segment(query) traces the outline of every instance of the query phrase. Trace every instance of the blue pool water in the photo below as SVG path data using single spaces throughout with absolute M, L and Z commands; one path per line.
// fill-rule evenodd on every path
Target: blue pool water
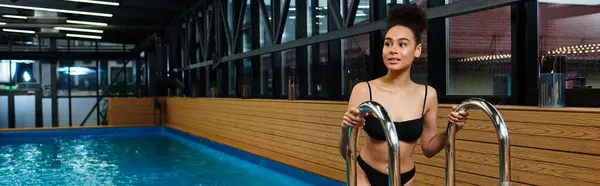
M 287 185 L 301 186 L 308 185 L 343 185 L 340 183 L 238 150 L 167 127 L 137 127 L 135 128 L 113 128 L 0 132 L 0 185 L 200 185 L 233 186 L 239 185 L 250 186 L 274 185 L 278 186 Z

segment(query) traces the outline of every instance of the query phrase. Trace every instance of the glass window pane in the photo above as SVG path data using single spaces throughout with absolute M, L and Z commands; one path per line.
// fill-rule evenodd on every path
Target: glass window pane
M 354 23 L 355 25 L 359 25 L 369 23 L 369 8 L 370 10 L 369 1 L 367 0 L 360 0 L 359 3 L 355 17 Z M 348 2 L 348 6 L 351 6 L 351 1 L 353 0 L 347 0 Z
M 262 10 L 261 8 L 259 11 L 259 19 L 260 25 L 261 25 L 259 30 L 260 34 L 260 46 L 263 47 L 271 45 L 272 41 L 270 34 L 269 36 L 267 21 L 266 23 L 264 16 L 262 15 L 265 15 Z M 270 1 L 265 1 L 265 5 L 266 7 L 267 13 L 266 13 L 268 17 L 267 18 L 271 23 L 272 21 L 271 14 Z M 275 32 L 274 28 L 273 30 L 272 28 L 273 32 Z
M 282 95 L 290 95 L 290 88 L 294 82 L 295 77 L 296 63 L 296 49 L 291 49 L 289 50 L 283 51 L 281 54 L 282 56 L 281 60 L 282 66 L 280 69 L 282 72 L 281 82 L 283 83 L 282 90 Z M 297 91 L 300 89 L 296 88 L 295 89 L 296 93 L 295 94 L 291 94 L 292 96 L 297 95 L 298 95 Z M 296 86 L 298 85 L 293 85 Z
M 0 96 L 0 128 L 8 128 L 8 96 Z
M 328 14 L 327 5 L 328 7 L 327 1 L 325 1 L 319 0 L 317 4 L 313 4 L 312 1 L 307 1 L 308 5 L 307 8 L 307 16 L 308 14 L 307 21 L 307 32 L 308 36 L 311 36 L 326 33 L 328 32 L 327 19 Z
M 42 63 L 41 81 L 41 85 L 43 90 L 43 95 L 44 97 L 48 97 L 51 96 L 51 87 L 53 86 L 51 82 L 51 64 L 46 63 Z
M 549 3 L 540 3 L 540 49 L 542 56 L 549 55 L 562 55 L 566 57 L 566 68 L 567 72 L 566 77 L 566 89 L 581 88 L 593 88 L 595 89 L 600 88 L 600 27 L 598 23 L 600 20 L 600 10 L 597 6 L 593 6 L 575 1 L 565 1 L 561 4 Z
M 458 16 L 450 18 L 450 40 L 449 44 L 450 54 L 450 58 L 448 61 L 448 74 L 447 95 L 510 95 L 511 69 L 510 61 L 511 47 L 511 8 L 508 6 L 500 8 Z
M 328 42 L 324 42 L 317 45 L 312 45 L 309 49 L 310 58 L 309 59 L 309 70 L 310 68 L 308 77 L 310 78 L 309 85 L 309 92 L 311 96 L 317 97 L 324 98 L 328 96 L 328 90 L 326 84 L 326 80 L 328 72 L 327 66 L 328 58 Z
M 291 0 L 290 3 L 290 8 L 283 11 L 288 11 L 288 18 L 287 16 L 285 25 L 281 43 L 285 43 L 286 42 L 295 40 L 296 36 L 296 11 L 291 11 L 296 9 L 295 8 L 295 0 Z M 281 3 L 282 9 L 283 7 L 283 3 Z
M 370 41 L 369 34 L 364 34 L 358 36 L 342 39 L 344 54 L 343 58 L 344 62 L 343 65 L 345 70 L 342 74 L 342 81 L 344 84 L 344 90 L 343 94 L 348 96 L 351 92 L 353 87 L 360 82 L 366 81 L 369 78 L 366 70 L 369 57 L 369 49 Z
M 26 84 L 37 83 L 39 80 L 39 64 L 34 61 L 30 60 L 9 60 L 10 65 L 0 65 L 5 67 L 4 71 L 6 71 L 7 66 L 9 70 L 12 76 L 8 78 L 13 80 L 11 81 L 17 85 L 22 84 Z M 34 74 L 34 66 L 37 70 L 38 74 Z M 8 63 L 3 63 L 6 64 Z
M 96 98 L 94 97 L 82 97 L 78 98 L 72 98 L 72 118 L 73 126 L 79 126 L 96 103 Z M 87 122 L 83 125 L 86 126 L 96 126 L 97 124 L 97 113 L 95 109 L 94 110 L 86 121 Z
M 43 127 L 52 127 L 52 102 L 51 98 L 43 98 L 42 101 L 43 123 Z
M 9 60 L 0 60 L 0 83 L 6 84 L 11 83 L 12 78 L 14 75 L 16 71 L 16 63 L 11 63 L 11 61 Z
M 15 114 L 15 128 L 34 128 L 36 123 L 35 108 L 35 96 L 33 95 L 16 95 L 15 97 L 14 95 L 15 101 L 15 106 L 14 104 Z
M 108 66 L 109 64 L 108 74 L 110 74 L 110 78 L 109 83 L 112 83 L 111 92 L 117 95 L 132 95 L 133 85 L 133 67 L 132 62 L 127 63 L 127 65 L 123 68 L 125 61 L 109 61 Z
M 242 97 L 245 98 L 250 96 L 252 92 L 253 73 L 252 68 L 251 59 L 249 58 L 244 58 L 243 65 L 243 69 L 244 76 L 242 84 Z
M 69 114 L 69 100 L 67 96 L 67 98 L 61 97 L 63 98 L 58 98 L 58 125 L 61 127 L 69 126 L 70 117 Z M 73 100 L 71 100 L 71 104 L 73 105 Z
M 210 66 L 204 68 L 205 74 L 205 78 L 204 76 L 206 87 L 206 95 L 210 97 L 214 97 L 216 94 L 215 89 L 216 91 L 214 84 L 210 81 L 211 73 L 212 71 Z
M 415 82 L 421 84 L 428 84 L 427 77 L 427 73 L 428 67 L 427 69 L 428 61 L 427 52 L 428 50 L 427 45 L 428 47 L 427 40 L 427 33 L 425 30 L 421 36 L 421 43 L 422 47 L 421 56 L 416 58 L 415 59 L 411 67 L 411 79 Z
M 228 71 L 229 77 L 228 76 L 229 83 L 228 81 L 229 87 L 229 96 L 236 96 L 236 75 L 237 77 L 236 70 L 236 66 L 234 62 L 229 62 L 228 65 L 229 73 Z
M 251 39 L 250 41 L 251 35 L 251 28 L 252 26 L 250 21 L 251 15 L 250 17 L 251 9 L 250 0 L 245 0 L 246 4 L 247 2 L 245 9 L 244 21 L 241 29 L 243 40 L 243 52 L 245 52 L 251 50 Z
M 273 71 L 271 58 L 271 54 L 265 54 L 260 57 L 261 63 L 261 95 L 266 96 L 271 96 L 273 91 L 272 89 L 273 87 Z
M 70 87 L 71 92 L 71 96 L 95 96 L 98 82 L 96 66 L 96 61 L 74 61 L 73 63 L 67 62 L 59 62 L 57 70 L 57 88 L 59 92 L 59 96 L 68 96 Z

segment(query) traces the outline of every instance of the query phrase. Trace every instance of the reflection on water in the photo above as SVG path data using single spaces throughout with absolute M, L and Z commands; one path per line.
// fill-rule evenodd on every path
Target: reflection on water
M 302 182 L 256 166 L 208 148 L 193 148 L 189 145 L 165 136 L 146 136 L 142 137 L 124 137 L 52 139 L 36 139 L 26 140 L 0 141 L 0 185 L 135 185 L 280 185 L 305 185 Z

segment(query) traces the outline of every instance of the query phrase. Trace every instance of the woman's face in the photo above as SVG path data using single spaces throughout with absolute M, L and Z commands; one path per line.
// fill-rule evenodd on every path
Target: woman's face
M 414 59 L 421 55 L 421 44 L 417 44 L 416 38 L 412 32 L 408 27 L 400 26 L 397 25 L 389 29 L 385 37 L 383 49 L 383 60 L 385 65 L 389 70 L 396 71 L 401 70 L 405 70 L 411 66 Z

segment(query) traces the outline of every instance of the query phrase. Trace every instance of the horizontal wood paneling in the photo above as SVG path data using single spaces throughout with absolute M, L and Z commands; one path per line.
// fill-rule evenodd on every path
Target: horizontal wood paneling
M 116 126 L 121 125 L 132 125 L 141 124 L 145 125 L 154 124 L 155 120 L 153 117 L 156 117 L 156 123 L 158 123 L 160 113 L 159 110 L 154 111 L 154 98 L 109 98 L 108 103 L 108 125 Z M 164 113 L 163 120 L 165 120 L 166 113 Z M 167 100 L 161 99 L 165 102 Z
M 167 122 L 169 126 L 190 132 L 221 143 L 340 181 L 345 181 L 345 163 L 339 154 L 337 147 L 340 131 L 341 116 L 348 106 L 343 102 L 296 101 L 200 98 L 167 98 Z M 531 107 L 497 106 L 507 124 L 510 133 L 512 174 L 513 185 L 596 185 L 600 183 L 600 109 L 546 109 Z M 457 134 L 456 171 L 458 185 L 498 185 L 498 156 L 497 137 L 487 116 L 479 110 L 472 110 L 470 122 Z M 414 157 L 417 168 L 416 182 L 420 185 L 444 185 L 444 151 L 432 158 L 424 157 L 418 145 Z M 445 130 L 447 123 L 446 116 L 450 110 L 450 105 L 440 105 L 438 117 L 438 132 Z M 361 147 L 364 143 L 364 131 L 361 135 Z

